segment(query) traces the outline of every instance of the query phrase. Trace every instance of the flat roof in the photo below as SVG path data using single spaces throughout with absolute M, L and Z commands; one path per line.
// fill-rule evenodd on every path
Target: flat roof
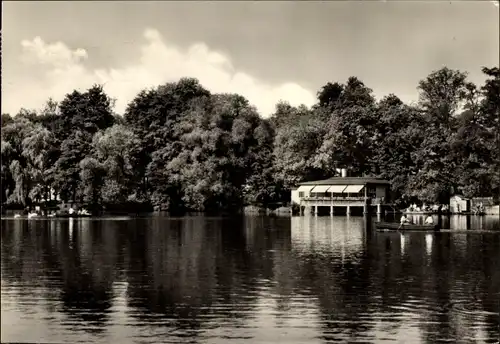
M 368 177 L 335 177 L 329 179 L 314 181 L 310 181 L 298 183 L 298 185 L 364 185 L 369 184 L 388 185 L 391 183 L 386 180 L 378 178 Z

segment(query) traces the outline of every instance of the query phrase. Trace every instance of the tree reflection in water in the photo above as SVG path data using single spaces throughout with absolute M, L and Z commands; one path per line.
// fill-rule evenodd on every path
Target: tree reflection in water
M 232 219 L 200 217 L 179 218 L 152 217 L 121 221 L 98 221 L 87 219 L 38 221 L 2 220 L 2 317 L 24 314 L 19 322 L 27 330 L 42 318 L 55 341 L 72 332 L 78 338 L 85 332 L 89 341 L 111 337 L 142 341 L 158 342 L 168 338 L 179 341 L 210 339 L 217 341 L 244 339 L 256 341 L 356 341 L 411 340 L 418 342 L 465 340 L 491 342 L 499 338 L 500 284 L 500 235 L 462 235 L 446 233 L 432 234 L 432 240 L 424 233 L 373 233 L 370 219 L 359 217 L 240 217 Z M 2 341 L 22 341 L 30 337 L 19 332 L 12 338 L 3 336 L 13 329 L 2 327 Z M 119 286 L 127 286 L 119 296 L 116 291 Z

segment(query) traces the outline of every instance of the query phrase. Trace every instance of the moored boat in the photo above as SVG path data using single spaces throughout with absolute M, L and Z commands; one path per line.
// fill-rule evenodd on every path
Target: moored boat
M 400 223 L 392 222 L 376 222 L 374 226 L 378 229 L 395 230 L 399 230 L 403 231 L 407 230 L 418 231 L 438 231 L 440 226 L 436 224 L 430 225 L 407 224 L 405 224 L 401 225 Z
M 83 218 L 92 217 L 92 215 L 90 214 L 80 214 L 74 213 L 72 214 L 56 214 L 55 217 L 58 218 Z
M 440 212 L 431 210 L 427 211 L 408 211 L 406 210 L 402 212 L 406 215 L 427 215 L 440 214 L 438 213 Z

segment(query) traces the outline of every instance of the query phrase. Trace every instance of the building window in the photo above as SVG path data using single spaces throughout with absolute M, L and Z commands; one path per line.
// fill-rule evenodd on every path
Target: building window
M 302 198 L 304 197 L 304 192 L 302 191 L 300 192 L 299 193 L 299 197 Z

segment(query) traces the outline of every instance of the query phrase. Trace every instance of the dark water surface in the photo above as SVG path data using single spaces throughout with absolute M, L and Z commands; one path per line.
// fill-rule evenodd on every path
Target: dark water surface
M 1 342 L 204 343 L 324 343 L 328 342 L 401 343 L 496 343 L 500 337 L 500 235 L 487 233 L 471 235 L 447 233 L 373 233 L 363 217 L 306 217 L 287 218 L 253 217 L 230 219 L 197 217 L 173 219 L 159 217 L 124 220 L 65 219 L 61 220 L 1 220 Z M 477 217 L 463 220 L 451 218 L 451 228 L 475 227 L 500 230 L 498 217 Z

